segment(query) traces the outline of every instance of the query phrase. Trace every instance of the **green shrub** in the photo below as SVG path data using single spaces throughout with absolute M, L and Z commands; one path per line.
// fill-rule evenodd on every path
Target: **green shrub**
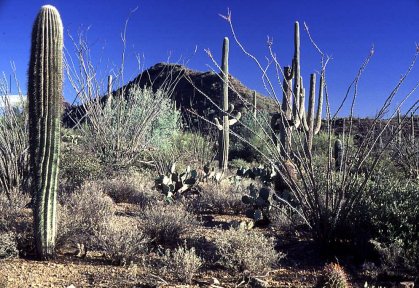
M 268 113 L 259 110 L 255 121 L 253 114 L 248 112 L 241 117 L 240 125 L 236 125 L 231 128 L 234 133 L 238 134 L 241 138 L 245 139 L 248 143 L 241 140 L 236 137 L 231 137 L 231 146 L 230 157 L 231 159 L 240 158 L 250 162 L 254 161 L 259 162 L 264 162 L 260 152 L 266 155 L 267 151 L 267 143 L 272 142 L 269 138 L 271 129 L 270 126 L 270 117 Z M 255 151 L 255 147 L 261 151 L 259 152 Z
M 169 91 L 162 89 L 154 91 L 149 87 L 144 88 L 134 85 L 128 91 L 124 91 L 125 95 L 114 97 L 110 106 L 104 104 L 90 99 L 83 103 L 88 115 L 86 122 L 79 126 L 82 137 L 82 143 L 104 166 L 116 171 L 128 168 L 133 165 L 137 165 L 144 155 L 145 150 L 152 147 L 159 149 L 167 146 L 171 138 L 179 131 L 180 113 L 174 110 Z
M 405 269 L 412 271 L 419 271 L 419 204 L 418 183 L 412 180 L 398 180 L 391 176 L 387 176 L 380 179 L 377 183 L 373 192 L 364 202 L 364 207 L 363 212 L 367 211 L 367 217 L 370 221 L 371 229 L 373 232 L 374 244 L 381 257 L 383 268 L 390 271 L 401 271 Z
M 84 151 L 82 147 L 63 145 L 60 161 L 60 178 L 61 186 L 63 186 L 64 190 L 71 192 L 81 187 L 85 181 L 96 180 L 105 177 L 106 173 L 103 170 L 103 168 L 98 159 L 93 154 L 88 151 Z

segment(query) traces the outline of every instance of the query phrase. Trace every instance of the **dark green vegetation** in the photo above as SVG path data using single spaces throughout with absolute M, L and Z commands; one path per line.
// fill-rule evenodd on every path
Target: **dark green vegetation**
M 224 38 L 221 74 L 193 72 L 179 65 L 158 64 L 126 86 L 116 85 L 123 82 L 123 75 L 108 78 L 105 97 L 101 97 L 101 82 L 92 68 L 86 45 L 76 46 L 79 69 L 65 65 L 71 83 L 80 99 L 80 106 L 67 108 L 63 116 L 66 128 L 60 131 L 61 89 L 62 34 L 53 35 L 44 47 L 38 43 L 38 25 L 49 36 L 62 30 L 57 11 L 49 6 L 42 9 L 35 23 L 29 78 L 28 109 L 6 105 L 0 122 L 1 180 L 0 203 L 0 257 L 33 256 L 43 259 L 68 254 L 68 247 L 74 247 L 73 256 L 89 259 L 99 250 L 105 263 L 125 266 L 140 265 L 148 275 L 159 274 L 158 280 L 196 284 L 197 274 L 229 272 L 250 285 L 279 286 L 280 267 L 308 267 L 323 271 L 319 279 L 306 285 L 322 287 L 348 287 L 348 282 L 391 283 L 415 279 L 419 266 L 419 216 L 417 116 L 417 103 L 407 109 L 406 116 L 385 113 L 397 91 L 397 87 L 373 119 L 357 119 L 352 114 L 343 119 L 331 114 L 325 87 L 327 57 L 322 53 L 317 110 L 315 114 L 316 74 L 311 74 L 307 113 L 305 106 L 305 93 L 301 72 L 299 23 L 295 23 L 292 66 L 281 67 L 271 50 L 272 60 L 278 73 L 274 81 L 267 78 L 269 99 L 249 90 L 228 74 L 228 38 Z M 363 64 L 354 82 L 354 100 L 361 75 L 371 56 Z M 42 28 L 43 17 L 52 15 L 57 24 Z M 278 80 L 283 89 L 275 92 L 273 82 Z M 47 60 L 51 54 L 54 61 L 40 61 L 37 57 Z M 28 224 L 33 217 L 35 225 Z M 31 196 L 34 207 L 30 209 Z

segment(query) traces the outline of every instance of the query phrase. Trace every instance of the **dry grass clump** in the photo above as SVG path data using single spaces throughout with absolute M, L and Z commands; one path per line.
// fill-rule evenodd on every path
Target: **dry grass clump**
M 109 180 L 103 180 L 102 185 L 105 193 L 110 197 L 117 203 L 130 203 L 139 205 L 140 207 L 144 207 L 156 201 L 156 195 L 154 195 L 150 189 L 150 187 L 153 187 L 154 183 L 151 176 L 137 173 L 126 176 L 121 175 L 116 178 Z
M 243 191 L 244 189 L 241 185 L 237 185 L 233 184 L 228 181 L 223 181 L 218 184 L 210 183 L 206 183 L 201 186 L 201 196 L 197 199 L 196 199 L 194 207 L 201 212 L 208 212 L 222 214 L 237 214 L 244 211 L 246 207 L 241 200 L 242 196 L 245 192 Z
M 60 200 L 60 205 L 58 205 L 58 222 L 57 241 L 58 245 L 68 242 L 75 243 L 82 243 L 91 247 L 97 245 L 95 238 L 94 240 L 95 231 L 98 231 L 103 223 L 107 223 L 114 214 L 115 210 L 113 206 L 113 202 L 103 191 L 100 185 L 95 182 L 85 182 L 83 186 L 74 193 L 65 195 Z
M 183 204 L 171 204 L 160 203 L 146 207 L 141 216 L 141 221 L 143 224 L 145 234 L 152 239 L 152 243 L 156 245 L 171 246 L 179 243 L 181 235 L 189 231 L 198 224 L 198 223 L 194 215 L 188 212 Z
M 219 264 L 228 269 L 234 271 L 242 271 L 247 270 L 253 273 L 262 273 L 264 272 L 273 266 L 281 259 L 285 257 L 285 254 L 275 251 L 274 247 L 275 247 L 274 239 L 265 237 L 264 235 L 252 230 L 229 229 L 222 231 L 214 238 L 214 242 L 217 248 L 217 252 L 216 252 Z
M 159 263 L 158 267 L 160 271 L 164 274 L 169 275 L 173 278 L 175 278 L 182 283 L 191 284 L 193 277 L 197 274 L 199 270 L 202 267 L 204 260 L 197 255 L 194 247 L 189 249 L 186 245 L 181 246 L 173 250 L 167 249 L 163 255 L 159 259 Z
M 107 257 L 115 264 L 123 266 L 132 262 L 141 260 L 142 258 L 148 250 L 148 245 L 150 242 L 150 238 L 146 235 L 144 233 L 138 222 L 134 223 L 128 223 L 123 221 L 122 217 L 112 217 L 109 222 L 103 223 L 95 233 L 99 244 L 101 248 L 106 254 Z
M 17 221 L 19 217 L 22 213 L 22 211 L 25 207 L 30 201 L 29 195 L 23 193 L 16 189 L 11 190 L 8 198 L 5 193 L 0 193 L 0 231 L 6 232 L 16 229 Z

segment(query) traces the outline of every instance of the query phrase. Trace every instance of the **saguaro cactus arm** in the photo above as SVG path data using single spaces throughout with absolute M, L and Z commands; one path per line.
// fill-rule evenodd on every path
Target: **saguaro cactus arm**
M 54 255 L 56 232 L 56 196 L 60 146 L 60 132 L 62 101 L 62 95 L 63 69 L 62 65 L 63 35 L 63 28 L 60 16 L 56 8 L 49 5 L 42 7 L 36 18 L 33 28 L 32 35 L 31 53 L 28 76 L 29 132 L 29 146 L 31 173 L 33 178 L 31 190 L 35 199 L 34 216 L 34 233 L 36 252 L 39 259 L 48 259 Z

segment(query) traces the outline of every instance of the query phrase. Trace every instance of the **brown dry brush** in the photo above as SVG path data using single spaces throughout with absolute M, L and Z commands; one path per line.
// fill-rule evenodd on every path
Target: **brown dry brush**
M 314 122 L 314 96 L 310 97 L 309 116 L 304 112 L 304 91 L 301 78 L 299 89 L 290 89 L 292 83 L 283 86 L 282 80 L 286 76 L 273 50 L 273 43 L 269 39 L 268 46 L 271 58 L 267 66 L 263 66 L 256 57 L 249 53 L 239 39 L 234 30 L 230 10 L 227 16 L 222 16 L 230 25 L 233 38 L 244 54 L 254 61 L 259 68 L 265 89 L 268 95 L 276 100 L 279 116 L 282 121 L 282 137 L 287 141 L 277 141 L 276 131 L 272 128 L 268 129 L 263 128 L 271 121 L 266 118 L 256 119 L 259 127 L 257 132 L 240 121 L 241 125 L 248 129 L 263 141 L 267 152 L 262 153 L 260 147 L 256 147 L 232 131 L 230 133 L 251 146 L 263 156 L 267 163 L 271 164 L 287 187 L 289 192 L 292 196 L 293 202 L 288 201 L 277 192 L 278 203 L 288 206 L 303 218 L 316 240 L 327 245 L 337 240 L 339 228 L 346 224 L 354 209 L 369 192 L 367 185 L 375 172 L 384 152 L 402 127 L 400 125 L 383 141 L 383 149 L 378 153 L 372 153 L 373 149 L 378 145 L 380 137 L 388 127 L 395 116 L 395 112 L 389 112 L 390 105 L 394 103 L 400 88 L 415 65 L 419 50 L 417 49 L 410 65 L 397 84 L 385 100 L 379 111 L 375 116 L 366 134 L 357 146 L 350 145 L 354 134 L 354 116 L 355 106 L 358 94 L 358 86 L 362 75 L 373 55 L 373 48 L 363 62 L 356 76 L 348 89 L 340 106 L 333 116 L 330 107 L 330 97 L 327 90 L 327 79 L 326 69 L 329 59 L 321 50 L 313 40 L 306 25 L 305 30 L 311 42 L 321 57 L 320 77 L 323 83 L 320 83 L 319 102 L 322 106 L 321 93 L 325 95 L 326 113 L 326 118 L 321 121 L 324 125 L 323 129 L 328 132 L 328 150 L 326 163 L 318 163 L 311 149 L 307 149 L 313 137 L 313 123 L 308 131 L 304 127 L 309 120 Z M 344 153 L 341 172 L 337 172 L 334 165 L 332 136 L 335 132 L 331 126 L 347 99 L 351 100 L 350 111 L 345 132 L 341 135 Z M 415 92 L 419 83 L 411 88 L 407 94 L 398 99 L 397 110 Z M 230 87 L 245 103 L 245 112 L 252 113 L 254 108 L 252 103 L 246 101 L 234 87 Z M 297 72 L 295 63 L 299 53 L 299 45 L 295 45 L 293 62 L 294 76 Z M 416 112 L 419 105 L 417 101 L 406 109 L 407 113 Z M 284 111 L 286 107 L 293 107 L 294 115 L 292 120 Z M 218 70 L 222 71 L 217 63 L 212 57 L 210 51 L 206 51 Z M 317 107 L 319 112 L 316 122 L 321 120 L 321 108 Z M 288 103 L 291 94 L 297 100 L 292 103 Z M 223 110 L 217 103 L 211 102 L 216 108 Z M 312 90 L 310 94 L 314 94 L 314 82 L 312 78 Z M 380 134 L 374 133 L 381 124 Z M 270 76 L 272 65 L 274 70 L 274 77 Z M 278 83 L 282 90 L 274 89 Z M 300 122 L 300 127 L 296 128 L 295 122 Z M 282 102 L 280 98 L 281 92 L 284 96 Z M 197 91 L 205 95 L 202 91 L 195 87 Z M 302 91 L 298 100 L 298 90 Z M 220 73 L 220 82 L 224 78 Z M 295 169 L 289 169 L 290 163 Z M 208 118 L 206 122 L 213 123 Z M 300 35 L 295 30 L 295 35 Z
M 8 90 L 7 80 L 4 74 L 0 78 L 0 151 L 0 193 L 4 192 L 9 199 L 13 190 L 17 190 L 24 191 L 29 182 L 28 141 L 27 113 L 25 109 L 22 95 L 19 88 L 20 103 L 16 105 L 11 103 L 7 96 Z

